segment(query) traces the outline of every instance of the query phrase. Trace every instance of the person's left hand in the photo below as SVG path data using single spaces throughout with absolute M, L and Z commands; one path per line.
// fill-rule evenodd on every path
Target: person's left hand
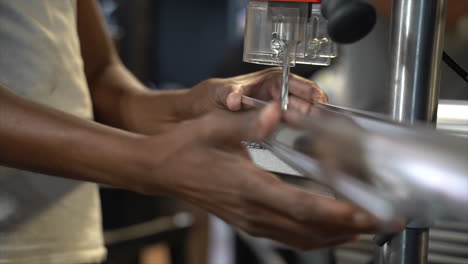
M 226 109 L 233 111 L 238 111 L 242 109 L 242 102 L 241 104 L 242 95 L 248 96 L 265 101 L 281 101 L 281 89 L 282 73 L 279 68 L 272 68 L 266 70 L 236 77 L 224 79 L 210 79 L 203 82 L 192 88 L 187 95 L 192 99 L 188 100 L 193 102 L 191 112 L 197 115 L 209 112 L 217 108 Z M 324 103 L 328 102 L 328 96 L 312 81 L 290 73 L 289 84 L 289 108 L 298 110 L 302 112 L 308 112 L 309 109 L 313 102 L 320 102 Z
M 156 134 L 170 129 L 181 121 L 194 119 L 216 110 L 240 111 L 242 107 L 242 95 L 248 96 L 268 102 L 273 101 L 280 102 L 282 73 L 278 68 L 273 68 L 262 71 L 235 77 L 223 79 L 209 79 L 198 84 L 191 89 L 170 91 L 156 91 L 144 90 L 129 97 L 123 104 L 123 112 L 125 123 L 124 129 L 145 134 Z M 289 109 L 294 109 L 304 113 L 308 113 L 313 102 L 328 102 L 327 96 L 314 82 L 290 73 L 289 84 Z

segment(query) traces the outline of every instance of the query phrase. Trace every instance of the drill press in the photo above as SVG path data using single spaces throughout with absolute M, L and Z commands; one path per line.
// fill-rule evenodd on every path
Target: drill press
M 296 0 L 282 1 L 264 0 L 249 2 L 247 18 L 244 59 L 247 62 L 279 66 L 283 67 L 283 109 L 287 109 L 287 79 L 289 68 L 297 63 L 326 66 L 337 55 L 335 43 L 344 44 L 358 41 L 370 32 L 375 22 L 375 11 L 368 3 L 357 0 Z M 442 52 L 446 10 L 446 0 L 427 1 L 423 0 L 394 0 L 392 20 L 391 55 L 392 60 L 390 84 L 391 90 L 391 114 L 394 121 L 410 123 L 435 120 L 436 115 Z M 376 241 L 383 246 L 377 263 L 395 263 L 402 264 L 427 263 L 428 243 L 428 230 L 425 222 L 415 221 L 403 232 L 397 236 L 377 237 Z M 463 175 L 463 181 L 467 182 Z

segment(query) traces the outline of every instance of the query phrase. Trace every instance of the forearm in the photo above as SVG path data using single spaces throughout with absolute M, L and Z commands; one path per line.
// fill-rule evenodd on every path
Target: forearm
M 134 178 L 143 174 L 144 166 L 140 152 L 135 150 L 142 138 L 141 136 L 104 126 L 91 121 L 81 119 L 26 100 L 15 95 L 0 87 L 0 163 L 7 166 L 58 176 L 101 183 L 125 188 L 136 189 L 138 180 Z M 117 169 L 116 164 L 121 164 Z
M 78 17 L 77 21 L 81 47 L 81 53 L 84 63 L 84 68 L 92 97 L 96 118 L 98 122 L 131 131 L 153 133 L 164 130 L 177 120 L 186 119 L 184 115 L 191 111 L 181 111 L 178 107 L 185 105 L 181 96 L 185 92 L 157 92 L 148 90 L 123 66 L 119 59 L 115 48 L 105 29 L 104 21 L 99 13 L 99 8 L 95 0 L 79 0 L 77 7 Z M 143 104 L 150 104 L 146 98 L 154 99 L 149 107 L 139 107 Z M 143 123 L 149 123 L 150 127 L 144 126 Z
M 141 84 L 120 62 L 113 62 L 107 66 L 95 79 L 89 82 L 95 112 L 96 120 L 101 123 L 130 131 L 148 134 L 157 133 L 168 129 L 182 120 L 191 118 L 191 110 L 186 107 L 190 105 L 187 99 L 188 90 L 166 91 L 156 91 L 148 89 Z

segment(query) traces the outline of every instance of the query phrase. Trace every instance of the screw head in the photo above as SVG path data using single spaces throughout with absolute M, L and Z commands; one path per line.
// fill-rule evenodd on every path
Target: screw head
M 270 45 L 271 49 L 273 52 L 272 56 L 273 58 L 277 58 L 283 53 L 285 49 L 286 43 L 280 39 L 279 40 L 279 36 L 277 32 L 274 32 L 272 35 L 273 38 Z

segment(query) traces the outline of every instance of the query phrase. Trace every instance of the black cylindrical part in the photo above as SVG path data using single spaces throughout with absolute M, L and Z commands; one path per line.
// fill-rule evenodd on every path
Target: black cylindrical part
M 322 15 L 329 20 L 328 29 L 330 37 L 336 42 L 346 44 L 356 42 L 360 40 L 370 33 L 376 23 L 377 16 L 375 8 L 370 4 L 362 0 L 322 0 Z

